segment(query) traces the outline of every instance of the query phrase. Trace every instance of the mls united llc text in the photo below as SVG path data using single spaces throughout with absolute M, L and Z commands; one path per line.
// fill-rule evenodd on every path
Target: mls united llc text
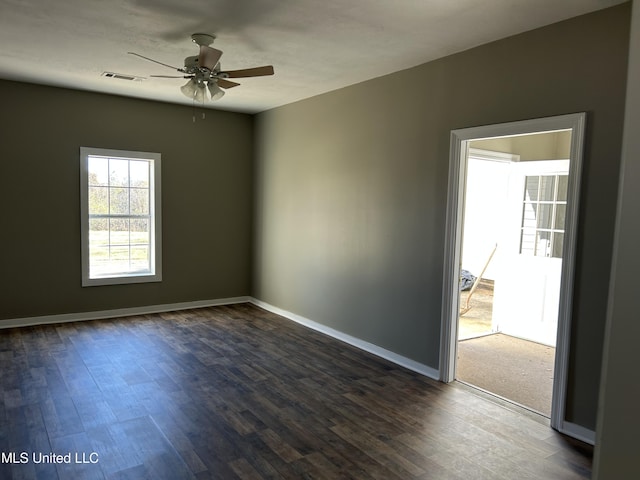
M 22 452 L 0 452 L 0 459 L 2 464 L 25 464 L 29 463 L 40 464 L 95 464 L 99 462 L 99 455 L 95 452 L 88 453 L 84 452 L 68 452 L 64 454 L 56 453 L 28 452 L 24 451 Z

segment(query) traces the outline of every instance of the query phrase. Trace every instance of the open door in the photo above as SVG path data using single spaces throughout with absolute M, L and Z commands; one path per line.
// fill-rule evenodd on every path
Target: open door
M 499 278 L 495 282 L 492 325 L 494 331 L 550 346 L 556 347 L 559 308 L 569 171 L 570 160 L 531 161 L 515 162 L 511 164 L 506 205 L 505 227 L 497 260 L 501 265 Z

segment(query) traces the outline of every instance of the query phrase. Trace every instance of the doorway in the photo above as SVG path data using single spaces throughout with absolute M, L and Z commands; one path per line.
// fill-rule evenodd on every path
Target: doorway
M 456 372 L 455 378 L 550 418 L 563 246 L 571 136 L 569 129 L 555 132 L 521 135 L 508 138 L 471 141 L 468 153 L 463 212 L 461 265 L 465 282 L 461 283 Z
M 459 344 L 461 310 L 474 308 L 473 300 L 461 302 L 460 279 L 475 286 L 473 294 L 477 296 L 481 284 L 491 299 L 489 327 L 483 334 L 498 339 L 500 335 L 554 349 L 551 353 L 550 397 L 551 403 L 546 411 L 552 427 L 563 432 L 575 242 L 580 172 L 585 114 L 568 115 L 452 131 L 445 259 L 441 361 L 441 379 L 447 383 L 456 379 Z M 475 186 L 467 183 L 479 166 L 492 181 L 502 179 L 498 186 L 477 180 Z M 531 153 L 535 147 L 521 148 L 524 144 L 546 143 L 555 147 L 555 152 Z M 495 359 L 506 365 L 512 363 L 501 353 Z M 491 215 L 477 215 L 478 207 L 490 211 Z M 487 348 L 495 354 L 499 341 Z M 495 376 L 497 370 L 493 365 L 487 376 Z M 474 195 L 474 204 L 467 202 Z

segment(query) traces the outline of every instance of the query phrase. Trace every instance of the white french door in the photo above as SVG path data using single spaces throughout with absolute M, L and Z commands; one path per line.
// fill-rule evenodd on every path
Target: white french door
M 492 330 L 555 347 L 557 334 L 567 199 L 569 160 L 549 160 L 511 163 L 505 224 L 496 257 L 498 271 L 495 278 Z

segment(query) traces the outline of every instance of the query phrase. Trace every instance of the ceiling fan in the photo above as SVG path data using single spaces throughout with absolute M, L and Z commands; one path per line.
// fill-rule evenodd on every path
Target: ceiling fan
M 215 39 L 215 35 L 196 33 L 191 36 L 192 41 L 199 46 L 199 55 L 186 57 L 182 68 L 175 67 L 133 52 L 127 53 L 175 70 L 183 74 L 179 76 L 157 75 L 151 75 L 151 77 L 162 78 L 184 78 L 189 79 L 187 83 L 181 87 L 181 92 L 189 98 L 195 101 L 204 103 L 208 96 L 212 102 L 219 99 L 226 93 L 221 89 L 228 89 L 241 85 L 228 78 L 241 78 L 274 75 L 274 69 L 272 65 L 236 70 L 222 71 L 219 60 L 224 52 L 209 46 Z

